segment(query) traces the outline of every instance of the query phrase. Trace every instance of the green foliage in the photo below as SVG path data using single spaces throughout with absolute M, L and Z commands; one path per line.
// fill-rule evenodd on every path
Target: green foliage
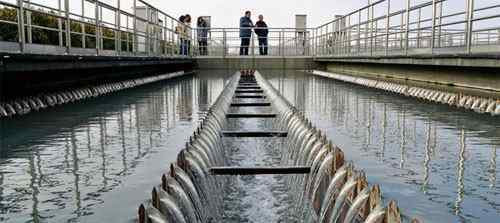
M 14 42 L 18 41 L 18 33 L 17 29 L 18 29 L 17 25 L 0 22 L 0 41 L 7 41 Z M 5 8 L 0 8 L 0 20 L 10 21 L 15 22 L 17 21 L 17 12 L 16 10 L 12 8 L 8 8 L 4 7 Z
M 30 17 L 32 26 L 31 29 L 25 25 L 25 41 L 29 43 L 28 35 L 31 31 L 32 43 L 52 45 L 66 45 L 66 20 L 54 16 L 55 12 L 46 12 L 39 10 L 37 11 L 25 11 L 24 16 L 25 23 L 28 24 L 28 17 Z M 84 48 L 96 48 L 96 26 L 94 21 L 85 22 L 74 20 L 70 20 L 71 42 L 71 47 Z M 115 50 L 115 48 L 121 48 L 121 51 L 127 52 L 132 52 L 134 47 L 133 44 L 134 37 L 133 33 L 125 31 L 119 31 L 106 27 L 100 27 L 100 32 L 102 39 L 102 48 L 108 50 Z M 18 26 L 15 24 L 10 24 L 2 21 L 8 21 L 16 23 L 18 19 L 18 14 L 16 8 L 4 7 L 0 7 L 0 23 L 0 41 L 5 41 L 16 42 L 19 40 L 18 33 Z M 170 41 L 159 40 L 160 52 L 164 54 L 178 53 L 178 46 Z M 117 43 L 118 34 L 120 34 L 120 47 Z M 158 30 L 152 29 L 151 32 L 159 32 Z M 85 45 L 84 44 L 83 38 L 85 38 Z M 153 47 L 152 43 L 149 47 Z M 85 37 L 82 33 L 85 32 Z

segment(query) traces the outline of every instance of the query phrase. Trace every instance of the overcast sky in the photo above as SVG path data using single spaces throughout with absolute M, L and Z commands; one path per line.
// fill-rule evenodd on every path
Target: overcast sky
M 154 5 L 168 13 L 177 17 L 184 13 L 189 13 L 195 18 L 201 15 L 208 15 L 212 16 L 212 27 L 238 27 L 240 18 L 247 9 L 253 12 L 252 19 L 256 20 L 258 14 L 263 14 L 269 26 L 278 27 L 295 27 L 295 14 L 308 14 L 308 26 L 315 26 L 332 18 L 336 14 L 343 14 L 366 4 L 368 0 L 202 0 L 183 0 L 177 1 L 155 0 L 148 0 Z
M 182 14 L 191 14 L 194 20 L 199 16 L 212 16 L 212 27 L 238 27 L 240 18 L 247 9 L 253 12 L 252 18 L 254 22 L 259 14 L 263 14 L 267 23 L 271 27 L 295 27 L 295 14 L 306 14 L 308 17 L 307 23 L 308 27 L 316 27 L 334 19 L 334 15 L 341 15 L 346 14 L 366 5 L 369 0 L 252 0 L 144 0 L 144 1 L 174 17 L 177 18 Z M 449 14 L 464 11 L 466 0 L 446 0 L 443 6 L 443 14 Z M 99 0 L 113 6 L 119 1 L 121 2 L 121 8 L 132 13 L 133 0 Z M 482 21 L 474 23 L 474 28 L 497 27 L 500 23 L 500 18 L 493 20 Z M 500 4 L 500 0 L 477 0 L 474 5 L 476 9 L 487 6 L 496 5 Z M 391 11 L 400 10 L 405 8 L 406 0 L 391 0 Z M 57 8 L 59 1 L 64 4 L 64 0 L 31 0 L 31 1 Z M 71 11 L 77 13 L 81 11 L 81 4 L 83 0 L 69 0 Z M 480 13 L 475 14 L 476 17 L 489 16 L 498 14 L 498 8 L 494 8 L 489 10 L 485 10 Z M 386 1 L 375 8 L 375 17 L 381 16 L 386 13 Z M 92 3 L 86 2 L 88 9 L 85 10 L 87 16 L 93 17 L 94 12 Z M 432 7 L 427 7 L 423 9 L 423 17 L 429 18 L 432 13 Z M 431 1 L 429 0 L 410 0 L 412 6 Z M 463 28 L 464 24 L 458 24 L 457 27 L 451 26 L 446 28 Z M 411 16 L 412 22 L 418 11 L 415 10 Z M 463 15 L 454 17 L 453 20 L 461 20 Z M 398 22 L 399 18 L 393 17 L 391 23 Z M 16 0 L 1 0 L 10 2 L 15 4 Z M 111 16 L 109 20 L 113 21 L 115 19 Z

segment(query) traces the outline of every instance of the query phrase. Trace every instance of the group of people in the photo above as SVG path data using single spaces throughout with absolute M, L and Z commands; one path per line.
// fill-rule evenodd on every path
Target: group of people
M 268 55 L 268 27 L 264 20 L 263 14 L 258 16 L 258 20 L 254 25 L 251 19 L 251 11 L 246 11 L 244 16 L 240 18 L 240 30 L 239 35 L 241 39 L 240 51 L 240 55 L 248 55 L 250 43 L 252 36 L 252 28 L 258 37 L 259 49 L 259 55 Z M 191 49 L 192 30 L 191 29 L 191 16 L 188 14 L 180 16 L 178 25 L 176 28 L 176 33 L 179 34 L 180 42 L 180 47 L 179 51 L 181 55 L 190 55 Z M 209 23 L 202 17 L 198 17 L 196 35 L 198 43 L 199 55 L 208 55 L 208 41 Z
M 176 32 L 180 37 L 180 47 L 179 51 L 181 55 L 190 55 L 191 49 L 192 30 L 191 29 L 191 16 L 188 14 L 179 17 L 179 22 L 180 22 L 176 28 Z M 208 49 L 207 51 L 208 41 L 208 29 L 209 29 L 207 21 L 202 17 L 198 17 L 197 22 L 197 37 L 199 49 L 199 55 L 208 55 Z
M 253 23 L 251 19 L 251 11 L 246 11 L 244 16 L 240 18 L 240 36 L 241 40 L 240 51 L 240 55 L 248 55 L 250 42 L 252 34 L 252 28 L 256 34 L 258 38 L 259 48 L 259 55 L 268 55 L 268 30 L 267 25 L 264 21 L 263 15 L 258 15 L 258 20 L 255 25 Z

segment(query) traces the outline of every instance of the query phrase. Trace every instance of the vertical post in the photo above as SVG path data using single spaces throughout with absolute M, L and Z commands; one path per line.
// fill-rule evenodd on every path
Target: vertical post
M 314 47 L 313 52 L 313 57 L 316 58 L 317 56 L 317 34 L 318 28 L 316 28 L 314 29 L 313 40 L 314 41 L 313 44 Z
M 442 22 L 443 2 L 439 2 L 439 11 L 438 28 L 438 48 L 442 47 L 441 44 L 442 40 L 441 38 L 442 26 L 441 28 Z
M 399 47 L 401 51 L 402 49 L 404 53 L 404 38 L 405 32 L 403 31 L 404 29 L 405 20 L 404 17 L 404 12 L 402 12 L 401 15 L 400 20 L 399 37 L 399 44 L 400 42 Z
M 351 22 L 351 15 L 349 15 L 348 18 L 348 22 L 347 27 L 349 27 L 347 35 L 347 45 L 346 50 L 348 56 L 351 52 L 351 29 L 352 31 Z
M 466 40 L 467 46 L 466 53 L 469 54 L 471 53 L 472 43 L 472 35 L 473 21 L 474 4 L 474 0 L 467 0 L 467 26 L 466 35 L 467 39 Z
M 24 52 L 25 48 L 25 39 L 24 20 L 24 9 L 23 0 L 17 0 L 18 8 L 19 6 L 18 21 L 18 34 L 19 38 L 20 50 L 22 52 Z
M 421 8 L 419 8 L 418 10 L 418 14 L 417 31 L 417 43 L 416 47 L 419 48 L 420 48 L 421 44 L 420 46 L 421 34 Z
M 406 27 L 405 25 L 406 30 L 405 30 L 406 32 L 405 37 L 406 35 L 405 42 L 405 55 L 408 55 L 409 44 L 410 32 L 410 4 L 411 4 L 410 0 L 407 0 L 406 9 Z
M 283 52 L 282 56 L 285 57 L 285 44 L 286 44 L 285 40 L 285 36 L 286 32 L 285 34 L 285 29 L 282 29 L 281 32 L 282 32 L 282 36 L 283 40 L 282 39 L 283 47 Z
M 433 54 L 435 41 L 435 37 L 436 15 L 436 8 L 437 0 L 432 0 L 432 23 L 431 38 L 431 42 L 430 46 L 431 52 L 429 53 Z
M 227 36 L 225 28 L 222 29 L 223 36 L 222 51 L 222 57 L 224 58 L 226 57 L 227 47 Z
M 121 31 L 121 7 L 120 0 L 117 0 L 117 9 L 115 10 L 115 14 L 116 26 L 117 30 L 115 34 L 115 53 L 118 55 L 122 54 L 121 53 L 121 42 L 122 44 Z
M 357 55 L 360 55 L 361 47 L 360 45 L 361 41 L 361 11 L 362 10 L 358 11 L 358 17 L 357 34 L 358 34 L 357 39 Z
M 389 38 L 390 20 L 390 4 L 391 0 L 387 0 L 387 6 L 386 19 L 386 23 L 385 40 L 385 53 L 386 57 L 388 55 L 389 47 Z M 434 1 L 436 0 L 432 0 Z
M 368 8 L 366 8 L 366 16 L 365 33 L 365 52 L 370 52 L 370 56 L 371 54 L 371 43 L 369 46 L 368 44 L 371 40 L 370 25 L 371 27 L 371 16 L 370 18 L 371 10 L 371 3 L 372 2 L 368 1 Z M 370 49 L 367 48 L 370 47 Z
M 85 28 L 86 24 L 85 21 L 83 21 L 79 24 L 81 24 L 81 28 L 82 48 L 85 49 L 86 47 L 86 33 Z M 81 0 L 81 4 L 82 16 L 85 17 L 85 0 Z
M 174 26 L 175 21 L 173 19 L 169 19 L 171 20 L 171 25 L 170 38 L 171 44 L 170 42 L 171 50 L 171 56 L 173 57 L 175 54 L 175 48 L 176 50 L 175 41 L 175 24 Z
M 133 0 L 133 36 L 132 42 L 133 41 L 132 48 L 132 52 L 135 56 L 137 53 L 138 49 L 138 45 L 137 28 L 137 0 Z
M 374 32 L 374 18 L 375 20 L 374 13 L 374 5 L 372 5 L 371 8 L 371 10 L 369 10 L 369 14 L 371 14 L 371 18 L 369 15 L 370 23 L 370 31 L 369 29 L 370 37 L 370 56 L 373 56 L 373 50 Z M 375 34 L 375 39 L 376 37 L 376 32 Z
M 251 34 L 250 39 L 251 37 L 250 41 L 251 40 L 250 50 L 251 48 L 251 54 L 254 59 L 255 55 L 255 46 L 254 35 L 252 31 Z
M 93 2 L 95 3 L 95 34 L 96 54 L 99 55 L 100 53 L 101 45 L 100 41 L 101 42 L 100 26 L 100 22 L 99 3 L 98 1 Z
M 30 11 L 26 11 L 26 20 L 27 26 L 25 32 L 27 32 L 27 41 L 28 43 L 32 43 L 32 12 Z M 31 4 L 29 4 L 32 1 L 28 0 L 28 8 L 29 7 L 31 7 Z
M 58 28 L 59 46 L 62 47 L 63 47 L 63 37 L 62 22 L 61 17 L 62 5 L 61 0 L 58 0 L 58 9 L 57 13 L 58 17 L 57 16 Z
M 66 29 L 65 31 L 66 35 L 66 53 L 69 54 L 71 53 L 71 23 L 69 15 L 70 15 L 69 2 L 69 0 L 65 0 L 64 5 L 65 3 L 65 9 Z
M 151 42 L 150 38 L 151 38 L 149 30 L 150 30 L 150 10 L 148 5 L 143 6 L 145 7 L 146 15 L 145 14 L 146 19 L 145 26 L 145 49 L 148 56 L 150 55 Z

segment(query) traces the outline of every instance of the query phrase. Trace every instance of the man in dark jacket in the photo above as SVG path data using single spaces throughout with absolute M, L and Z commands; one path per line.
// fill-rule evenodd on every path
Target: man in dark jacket
M 241 42 L 240 51 L 240 55 L 248 55 L 248 49 L 250 44 L 250 40 L 252 32 L 251 28 L 253 27 L 253 23 L 251 19 L 251 12 L 246 10 L 245 15 L 245 16 L 240 18 L 240 34 Z
M 257 34 L 259 43 L 259 49 L 260 55 L 267 55 L 268 49 L 268 30 L 267 25 L 263 20 L 263 15 L 259 15 L 259 19 L 257 23 L 255 25 L 255 33 Z

